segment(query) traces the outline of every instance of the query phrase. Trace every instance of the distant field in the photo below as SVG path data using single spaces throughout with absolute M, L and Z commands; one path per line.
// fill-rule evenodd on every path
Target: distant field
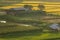
M 59 16 L 60 12 L 60 3 L 58 2 L 40 2 L 45 5 L 46 9 L 45 7 L 45 11 L 53 13 L 57 13 Z M 0 4 L 3 5 L 8 5 L 6 6 L 0 7 L 0 8 L 4 9 L 8 9 L 12 8 L 21 7 L 27 3 L 30 5 L 34 6 L 33 9 L 34 10 L 38 10 L 37 5 L 38 7 L 39 2 L 24 2 L 24 1 L 20 3 L 19 2 L 16 4 L 12 4 L 15 2 L 8 4 Z M 10 5 L 12 6 L 7 6 Z
M 0 6 L 7 6 L 19 3 L 23 1 L 24 0 L 0 0 Z

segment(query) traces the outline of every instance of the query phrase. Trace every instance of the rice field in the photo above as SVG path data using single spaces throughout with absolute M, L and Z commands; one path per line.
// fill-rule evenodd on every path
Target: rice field
M 60 6 L 60 3 L 58 2 L 39 2 L 44 5 L 45 5 L 46 9 L 45 7 L 45 11 L 50 12 L 59 12 L 60 8 L 59 10 Z M 11 5 L 13 6 L 4 6 L 0 8 L 7 9 L 19 7 L 22 7 L 23 5 L 28 4 L 34 6 L 33 9 L 34 10 L 38 10 L 38 7 L 37 7 L 39 3 L 38 1 L 36 2 L 32 2 L 28 1 L 27 3 L 27 1 L 23 1 L 23 2 L 16 4 Z M 35 6 L 36 6 L 36 7 L 35 8 Z
M 51 31 L 47 29 L 47 27 L 49 24 L 53 22 L 57 22 L 60 23 L 59 19 L 60 20 L 60 16 L 59 17 L 57 16 L 55 17 L 55 16 L 45 16 L 44 17 L 38 14 L 38 15 L 35 15 L 33 16 L 33 14 L 30 14 L 30 15 L 24 15 L 22 18 L 21 15 L 20 16 L 3 15 L 2 16 L 0 15 L 0 20 L 6 20 L 7 22 L 6 24 L 2 24 L 2 23 L 0 23 L 0 40 L 60 40 L 60 32 L 52 32 Z M 40 2 L 34 2 L 33 3 L 29 1 L 29 2 L 23 1 L 23 2 L 18 2 L 18 1 L 13 3 L 13 2 L 11 3 L 11 0 L 9 4 L 6 3 L 6 4 L 4 3 L 3 2 L 1 3 L 2 7 L 0 7 L 0 10 L 2 8 L 2 9 L 10 9 L 11 8 L 21 7 L 27 3 L 30 5 L 35 6 L 33 7 L 33 10 L 38 10 L 37 6 L 38 6 L 38 5 Z M 41 2 L 42 4 L 44 4 L 44 6 L 47 7 L 45 9 L 46 12 L 48 13 L 49 12 L 49 13 L 58 14 L 59 15 L 60 14 L 60 2 Z M 52 19 L 52 18 L 56 18 L 56 19 Z M 1 2 L 2 0 L 0 0 Z M 49 19 L 51 19 L 49 20 Z M 20 1 L 20 0 L 19 1 Z M 30 3 L 31 3 L 31 4 Z M 38 15 L 39 15 L 39 16 Z M 43 29 L 43 30 L 42 30 Z
M 1 20 L 6 20 L 7 22 L 6 24 L 2 24 L 0 23 L 0 40 L 60 40 L 60 32 L 50 32 L 50 30 L 47 30 L 45 29 L 49 23 L 50 21 L 48 23 L 47 20 L 45 22 L 43 22 L 44 20 L 40 20 L 40 15 L 39 18 L 35 17 L 33 19 L 31 16 L 28 16 L 28 17 L 17 17 L 17 16 L 11 16 L 11 15 L 0 16 L 0 18 Z M 42 26 L 44 31 L 42 31 L 42 29 L 40 29 Z M 49 17 L 45 17 L 45 20 L 46 18 L 49 18 Z M 5 18 L 3 19 L 3 17 Z M 54 20 L 54 19 L 51 19 Z M 2 17 L 2 18 L 1 18 Z M 51 17 L 50 17 L 51 18 Z M 42 19 L 42 18 L 41 18 Z M 43 18 L 44 19 L 44 18 Z M 8 19 L 8 20 L 7 20 Z M 59 19 L 60 20 L 60 19 Z M 54 21 L 55 22 L 55 21 Z

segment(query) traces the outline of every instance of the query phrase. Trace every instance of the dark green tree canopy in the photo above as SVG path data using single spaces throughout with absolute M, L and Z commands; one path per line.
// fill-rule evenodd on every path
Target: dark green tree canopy
M 24 8 L 31 10 L 32 10 L 33 6 L 31 5 L 24 5 Z
M 44 10 L 45 8 L 46 7 L 42 4 L 39 4 L 38 7 L 40 10 Z

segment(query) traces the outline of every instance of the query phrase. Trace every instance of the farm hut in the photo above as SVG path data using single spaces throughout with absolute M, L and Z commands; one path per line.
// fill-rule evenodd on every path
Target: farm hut
M 26 10 L 24 7 L 19 7 L 21 8 L 12 8 L 5 11 L 7 14 L 14 15 L 18 14 Z

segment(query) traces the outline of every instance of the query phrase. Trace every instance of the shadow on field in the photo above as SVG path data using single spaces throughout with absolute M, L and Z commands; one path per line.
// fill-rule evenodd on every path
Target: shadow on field
M 43 39 L 46 40 L 60 40 L 60 38 L 51 38 L 49 39 Z
M 37 28 L 36 30 L 32 30 L 28 31 L 30 30 L 26 31 L 20 31 L 14 32 L 4 33 L 0 34 L 0 38 L 13 38 L 25 36 L 36 36 L 37 34 L 37 36 L 42 34 L 43 33 L 40 29 L 38 30 Z

